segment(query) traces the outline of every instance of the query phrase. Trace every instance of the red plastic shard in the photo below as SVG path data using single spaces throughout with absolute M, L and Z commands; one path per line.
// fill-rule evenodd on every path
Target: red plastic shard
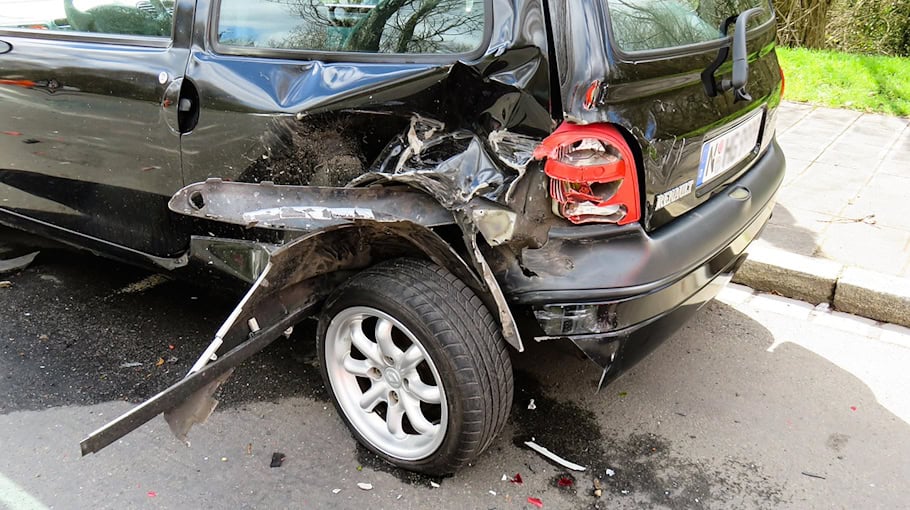
M 151 498 L 156 497 L 157 495 L 157 493 L 153 491 L 149 491 L 148 493 L 147 491 L 147 496 Z
M 542 508 L 543 507 L 543 503 L 541 499 L 532 497 L 528 497 L 527 501 L 532 505 L 533 505 L 538 508 Z
M 574 482 L 571 478 L 565 477 L 561 477 L 558 481 L 557 483 L 558 487 L 564 488 L 571 487 L 574 483 Z
M 857 407 L 855 406 L 850 406 L 850 408 L 852 411 L 856 411 L 857 409 Z
M 511 479 L 511 483 L 518 484 L 523 484 L 523 480 L 520 474 L 521 473 L 516 473 L 516 475 Z

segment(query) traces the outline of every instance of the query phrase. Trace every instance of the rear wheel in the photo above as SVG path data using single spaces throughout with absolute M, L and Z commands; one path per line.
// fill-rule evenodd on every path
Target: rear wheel
M 484 451 L 505 423 L 513 392 L 511 364 L 497 322 L 472 290 L 448 271 L 425 260 L 396 258 L 357 274 L 329 297 L 320 318 L 318 350 L 324 379 L 340 414 L 360 442 L 390 462 L 406 469 L 431 474 L 449 474 Z

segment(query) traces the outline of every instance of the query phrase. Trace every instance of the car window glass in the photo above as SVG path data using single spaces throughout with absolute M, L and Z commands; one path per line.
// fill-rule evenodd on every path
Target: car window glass
M 752 28 L 771 20 L 772 12 L 767 0 L 607 0 L 614 38 L 619 47 L 626 51 L 636 51 L 662 49 L 712 41 L 725 37 L 721 31 L 721 24 L 729 17 L 754 7 L 766 7 L 765 13 L 750 18 L 748 26 Z
M 0 0 L 0 28 L 23 28 L 58 31 L 169 37 L 172 33 L 174 0 Z
M 481 0 L 221 0 L 217 37 L 222 45 L 265 48 L 349 52 L 431 54 L 467 53 L 478 48 L 483 40 L 485 2 Z

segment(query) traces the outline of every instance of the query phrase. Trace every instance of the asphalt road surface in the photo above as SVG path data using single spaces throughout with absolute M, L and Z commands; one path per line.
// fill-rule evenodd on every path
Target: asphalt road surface
M 813 309 L 808 305 L 733 287 L 642 363 L 597 394 L 598 370 L 562 343 L 540 344 L 513 358 L 517 371 L 515 402 L 507 428 L 476 464 L 447 479 L 432 479 L 395 470 L 356 445 L 328 401 L 317 370 L 311 328 L 300 328 L 293 338 L 277 342 L 245 364 L 221 391 L 222 404 L 206 424 L 193 429 L 189 448 L 172 437 L 160 417 L 98 454 L 80 458 L 78 443 L 88 433 L 183 376 L 233 305 L 233 296 L 172 281 L 99 258 L 47 250 L 25 271 L 0 277 L 13 283 L 0 294 L 0 507 L 23 509 L 231 508 L 481 509 L 533 508 L 527 498 L 539 498 L 546 508 L 906 508 L 910 499 L 910 339 L 907 330 Z M 589 468 L 584 472 L 568 472 L 521 445 L 530 437 L 556 453 Z M 275 451 L 287 457 L 281 467 L 268 467 Z M 601 498 L 592 495 L 595 477 L 604 485 Z M 520 472 L 523 484 L 503 481 Z M 372 484 L 372 490 L 358 489 L 359 482 Z

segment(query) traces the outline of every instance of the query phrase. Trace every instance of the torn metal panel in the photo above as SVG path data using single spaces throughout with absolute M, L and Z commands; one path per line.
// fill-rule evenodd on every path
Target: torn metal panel
M 177 192 L 169 202 L 170 209 L 180 214 L 244 226 L 295 230 L 307 232 L 356 220 L 373 220 L 383 222 L 407 221 L 428 227 L 433 227 L 455 223 L 452 214 L 427 195 L 406 187 L 347 188 L 304 186 L 283 186 L 265 182 L 259 184 L 228 182 L 217 179 L 209 179 L 205 182 L 192 184 Z

